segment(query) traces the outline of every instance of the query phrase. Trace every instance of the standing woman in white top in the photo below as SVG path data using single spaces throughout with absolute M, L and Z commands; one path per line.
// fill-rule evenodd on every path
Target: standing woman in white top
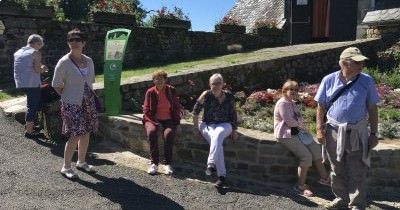
M 70 52 L 62 57 L 58 62 L 55 69 L 52 86 L 61 97 L 61 114 L 63 122 L 62 131 L 69 138 L 65 145 L 64 158 L 64 163 L 60 173 L 67 178 L 72 179 L 78 178 L 78 175 L 71 169 L 71 163 L 75 148 L 78 146 L 78 160 L 76 164 L 76 168 L 85 172 L 95 172 L 94 167 L 85 163 L 86 155 L 89 142 L 90 132 L 97 131 L 98 127 L 97 111 L 96 109 L 94 95 L 92 91 L 92 85 L 95 77 L 93 60 L 82 53 L 86 43 L 84 34 L 78 29 L 74 29 L 67 33 L 67 42 L 70 49 Z
M 40 74 L 47 71 L 47 67 L 41 63 L 41 53 L 38 51 L 44 46 L 43 38 L 39 35 L 33 34 L 29 36 L 27 42 L 27 46 L 23 47 L 14 53 L 14 77 L 16 88 L 22 88 L 27 96 L 27 109 L 25 119 L 26 123 L 25 128 L 25 136 L 29 138 L 36 138 L 40 133 L 34 130 L 34 122 L 38 110 L 40 105 L 41 89 L 41 83 Z

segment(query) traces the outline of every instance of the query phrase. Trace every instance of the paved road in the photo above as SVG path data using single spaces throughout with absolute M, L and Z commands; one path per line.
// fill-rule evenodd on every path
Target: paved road
M 255 194 L 243 192 L 239 190 L 227 188 L 222 191 L 218 192 L 211 183 L 185 179 L 184 174 L 177 173 L 176 177 L 162 175 L 150 176 L 141 170 L 129 168 L 104 159 L 93 157 L 88 161 L 97 166 L 99 173 L 92 175 L 79 172 L 80 180 L 73 182 L 62 177 L 59 172 L 62 162 L 62 146 L 56 147 L 43 141 L 36 141 L 24 138 L 22 132 L 23 126 L 11 118 L 6 117 L 0 111 L 0 209 L 148 209 L 278 209 L 323 209 L 315 203 L 289 193 L 284 190 L 266 190 L 262 193 Z M 383 208 L 390 208 L 390 206 L 383 204 L 378 204 Z

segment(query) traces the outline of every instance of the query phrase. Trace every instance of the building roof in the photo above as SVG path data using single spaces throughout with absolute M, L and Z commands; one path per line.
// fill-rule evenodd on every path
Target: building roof
M 362 24 L 369 25 L 377 25 L 391 23 L 396 22 L 400 22 L 400 8 L 395 8 L 393 9 L 379 10 L 367 12 L 367 13 L 363 20 Z
M 285 10 L 285 0 L 239 0 L 234 6 L 225 16 L 240 20 L 241 24 L 246 26 L 246 32 L 252 32 L 254 25 L 257 21 L 273 21 L 277 23 L 279 28 L 283 26 L 285 22 L 284 14 Z

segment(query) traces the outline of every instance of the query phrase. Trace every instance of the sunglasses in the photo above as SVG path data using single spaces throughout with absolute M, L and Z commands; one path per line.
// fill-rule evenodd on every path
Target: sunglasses
M 80 38 L 72 38 L 68 39 L 68 42 L 80 42 L 83 40 Z

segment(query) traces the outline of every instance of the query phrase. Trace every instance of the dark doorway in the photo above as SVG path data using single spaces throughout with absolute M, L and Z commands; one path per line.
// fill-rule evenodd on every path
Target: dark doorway
M 311 5 L 312 1 L 310 0 L 290 0 L 288 5 L 290 9 L 291 25 L 290 36 L 291 44 L 310 43 L 311 41 L 311 16 L 310 18 L 311 10 Z
M 330 0 L 314 0 L 312 6 L 312 41 L 315 42 L 325 42 L 329 41 L 330 25 Z
M 330 24 L 329 41 L 342 41 L 355 40 L 356 38 L 357 16 L 358 0 L 334 0 L 330 2 Z

